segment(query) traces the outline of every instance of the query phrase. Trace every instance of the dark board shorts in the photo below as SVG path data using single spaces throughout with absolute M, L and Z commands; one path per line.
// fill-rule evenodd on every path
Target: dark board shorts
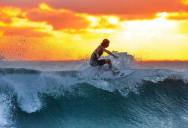
M 109 59 L 97 59 L 97 57 L 95 53 L 93 54 L 92 55 L 90 61 L 90 65 L 93 66 L 101 66 L 109 62 L 111 60 Z

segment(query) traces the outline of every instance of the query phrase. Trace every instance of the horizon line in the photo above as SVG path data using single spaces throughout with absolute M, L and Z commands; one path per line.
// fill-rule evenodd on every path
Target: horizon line
M 62 60 L 64 59 L 60 60 L 54 60 L 56 59 L 52 60 L 39 60 L 35 59 L 37 60 L 33 59 L 34 60 L 28 59 L 18 60 L 14 60 L 2 59 L 4 60 L 0 60 L 0 62 L 4 62 L 2 61 L 7 62 L 5 61 L 10 62 L 68 62 L 83 61 L 87 61 L 90 59 L 68 59 Z M 188 62 L 188 60 L 177 60 L 179 59 L 175 60 L 169 60 L 171 59 L 167 60 L 135 60 L 135 62 Z

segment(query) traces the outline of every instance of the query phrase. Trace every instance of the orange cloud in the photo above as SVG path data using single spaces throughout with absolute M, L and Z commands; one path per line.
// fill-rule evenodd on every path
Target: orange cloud
M 22 29 L 24 34 L 27 32 L 34 36 L 36 35 L 40 35 L 39 32 L 41 32 L 43 36 L 45 34 L 44 33 L 53 35 L 57 35 L 57 33 L 66 32 L 79 32 L 77 31 L 84 32 L 88 31 L 91 32 L 107 32 L 107 33 L 120 26 L 121 20 L 118 16 L 112 15 L 104 15 L 98 16 L 90 15 L 82 13 L 77 13 L 70 10 L 64 9 L 56 9 L 44 3 L 40 3 L 38 7 L 29 9 L 24 9 L 13 7 L 5 7 L 0 10 L 2 17 L 5 17 L 0 19 L 0 25 L 1 27 L 5 27 L 4 31 L 8 31 L 4 33 L 9 35 L 15 33 L 15 35 L 21 34 Z M 18 28 L 22 28 L 19 31 L 18 33 Z M 10 30 L 6 29 L 9 28 Z M 10 21 L 8 22 L 5 21 Z M 10 28 L 15 28 L 13 29 Z M 111 29 L 109 30 L 106 29 Z
M 23 17 L 24 15 L 24 13 L 22 13 L 21 9 L 13 7 L 1 7 L 0 12 L 0 21 L 3 22 L 5 23 L 3 24 L 7 24 L 11 23 L 11 19 L 14 17 Z
M 100 1 L 92 0 L 45 0 L 45 4 L 46 3 L 51 6 L 55 8 L 64 8 L 78 12 L 84 13 L 95 14 L 122 14 L 133 15 L 146 14 L 146 15 L 150 14 L 154 14 L 157 12 L 161 12 L 165 11 L 172 12 L 183 11 L 187 11 L 187 7 L 185 5 L 187 2 L 187 0 L 128 0 L 130 1 L 124 0 L 116 0 L 118 1 L 112 0 L 104 0 Z M 8 0 L 0 0 L 0 5 L 4 5 L 4 6 L 8 5 L 17 6 L 25 8 L 31 8 L 36 7 L 39 3 L 44 2 L 44 0 L 34 0 L 30 1 L 16 0 L 12 1 Z
M 21 8 L 9 7 L 4 7 L 0 9 L 0 26 L 2 35 L 7 36 L 14 36 L 18 35 L 25 36 L 40 36 L 44 34 L 45 33 L 39 32 L 36 31 L 39 29 L 45 29 L 45 30 L 51 27 L 44 22 L 34 22 L 28 19 L 27 18 L 26 16 L 27 12 L 20 9 Z
M 53 8 L 48 5 L 44 3 L 41 3 L 38 8 L 30 9 L 32 10 L 28 11 L 27 16 L 30 20 L 38 22 L 39 21 L 44 21 L 53 26 L 54 29 L 79 29 L 86 28 L 88 26 L 88 22 L 82 17 L 76 13 L 69 10 L 61 9 L 57 9 Z
M 1 29 L 3 30 L 2 35 L 5 36 L 20 36 L 33 37 L 37 37 L 50 36 L 48 33 L 36 31 L 35 29 L 27 27 L 23 28 L 25 27 L 19 28 L 21 27 L 0 27 L 0 29 Z

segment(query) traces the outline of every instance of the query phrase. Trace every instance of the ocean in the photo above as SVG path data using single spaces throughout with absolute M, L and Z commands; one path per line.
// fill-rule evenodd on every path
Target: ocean
M 148 64 L 141 63 L 133 64 L 126 64 L 122 66 L 121 62 L 115 64 L 122 71 L 126 72 L 128 70 L 133 72 L 122 77 L 113 77 L 113 75 L 105 75 L 110 72 L 104 70 L 92 68 L 88 66 L 87 62 L 83 61 L 76 62 L 29 62 L 19 61 L 15 62 L 11 61 L 0 61 L 0 128 L 188 128 L 188 122 L 188 63 L 180 63 L 173 62 L 164 64 L 165 62 Z

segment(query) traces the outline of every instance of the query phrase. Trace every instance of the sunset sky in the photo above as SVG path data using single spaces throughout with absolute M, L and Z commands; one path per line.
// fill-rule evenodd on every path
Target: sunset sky
M 110 39 L 111 43 L 109 49 L 122 52 L 127 52 L 136 56 L 136 58 L 142 58 L 142 60 L 188 60 L 188 0 L 0 0 L 0 54 L 8 60 L 75 60 L 89 57 L 93 50 L 101 43 L 102 39 L 106 38 Z

